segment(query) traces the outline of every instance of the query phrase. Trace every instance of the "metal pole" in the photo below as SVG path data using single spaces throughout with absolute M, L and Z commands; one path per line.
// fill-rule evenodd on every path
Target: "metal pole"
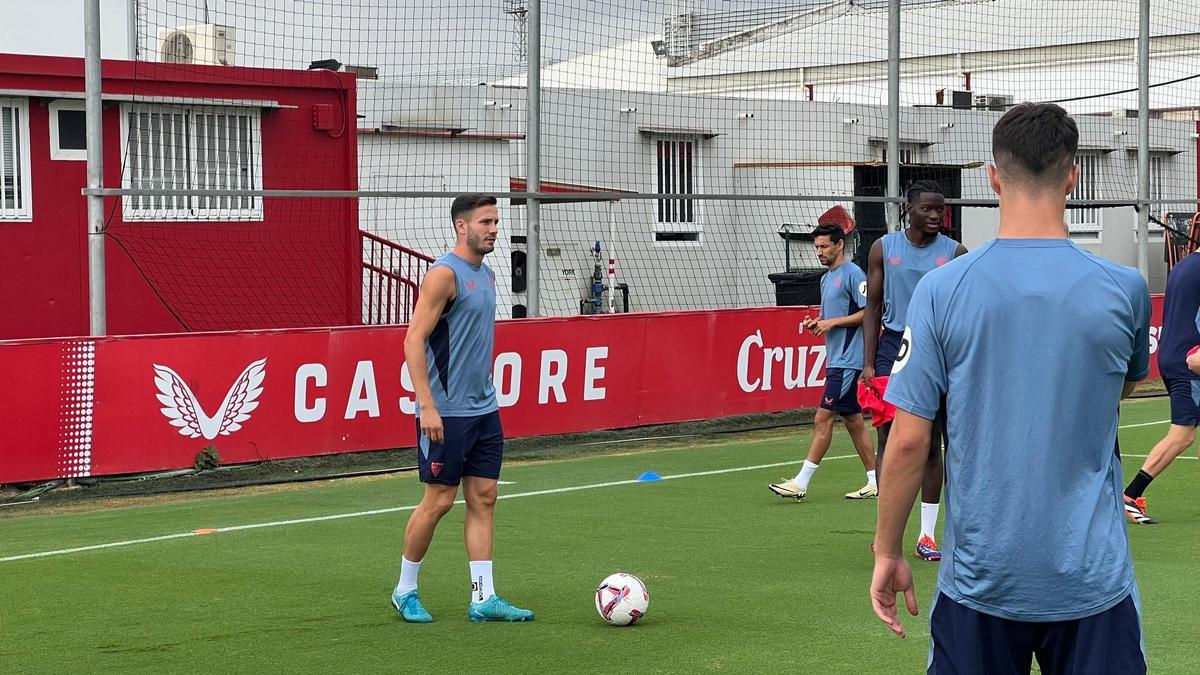
M 103 184 L 101 43 L 100 0 L 85 0 L 85 61 L 87 184 L 89 188 L 102 188 Z M 87 198 L 88 236 L 88 271 L 90 334 L 94 336 L 104 335 L 106 331 L 106 312 L 104 214 L 104 197 L 90 194 Z
M 615 272 L 616 257 L 615 244 L 615 215 L 614 211 L 616 202 L 608 201 L 608 215 L 609 225 L 607 247 L 609 252 L 608 267 L 609 296 L 608 301 L 608 313 L 612 314 L 615 313 L 615 296 L 617 292 Z
M 886 196 L 897 199 L 900 195 L 900 30 L 901 25 L 900 12 L 900 0 L 890 0 L 888 11 L 888 48 L 889 52 L 888 69 L 888 120 L 887 161 L 888 167 Z M 900 224 L 900 205 L 896 202 L 887 203 L 886 210 L 888 231 L 898 231 Z
M 1138 73 L 1138 186 L 1137 190 L 1138 210 L 1138 240 L 1137 259 L 1138 269 L 1144 279 L 1149 279 L 1148 239 L 1149 235 L 1148 227 L 1150 188 L 1149 76 L 1150 36 L 1150 0 L 1139 0 Z
M 540 77 L 541 53 L 541 0 L 529 0 L 527 27 L 527 114 L 526 137 L 527 191 L 540 193 L 540 102 L 541 86 Z M 540 202 L 536 199 L 528 199 L 527 207 L 527 315 L 534 318 L 540 314 Z
M 138 35 L 137 6 L 138 0 L 127 0 L 127 42 L 128 60 L 135 61 L 138 57 Z

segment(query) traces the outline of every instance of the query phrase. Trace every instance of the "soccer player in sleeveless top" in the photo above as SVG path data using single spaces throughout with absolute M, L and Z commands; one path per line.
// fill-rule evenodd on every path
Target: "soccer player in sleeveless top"
M 851 494 L 861 498 L 874 497 L 876 488 L 874 455 L 870 435 L 866 429 L 856 391 L 858 375 L 862 367 L 862 339 L 860 327 L 865 299 L 866 278 L 861 269 L 854 263 L 846 259 L 845 236 L 840 227 L 823 223 L 812 231 L 813 239 L 819 261 L 830 269 L 821 278 L 821 319 L 806 318 L 805 327 L 818 336 L 824 336 L 826 348 L 825 390 L 814 419 L 813 437 L 808 455 L 797 475 L 792 479 L 769 485 L 769 489 L 779 496 L 801 502 L 806 499 L 810 480 L 830 447 L 835 418 L 840 414 L 867 472 L 867 485 Z
M 454 249 L 436 261 L 426 273 L 403 346 L 417 401 L 419 479 L 426 485 L 422 501 L 410 516 L 405 533 L 400 579 L 391 596 L 392 605 L 406 622 L 425 623 L 433 621 L 417 593 L 418 570 L 441 518 L 452 508 L 461 483 L 466 504 L 465 537 L 472 585 L 467 617 L 473 621 L 526 621 L 535 618 L 531 611 L 515 607 L 495 594 L 492 573 L 493 516 L 503 451 L 503 434 L 492 378 L 496 298 L 494 273 L 482 260 L 495 247 L 498 222 L 497 200 L 490 195 L 468 194 L 455 198 L 450 211 L 457 238 Z
M 1127 536 L 1116 442 L 1119 404 L 1149 372 L 1150 297 L 1141 274 L 1078 248 L 1068 237 L 1064 223 L 1065 201 L 1077 183 L 1078 130 L 1073 120 L 1056 104 L 1026 104 L 1014 107 L 995 124 L 989 182 L 1001 201 L 999 237 L 923 276 L 912 295 L 902 345 L 884 398 L 899 408 L 888 439 L 877 523 L 875 568 L 870 593 L 876 615 L 898 635 L 905 635 L 897 613 L 897 594 L 903 594 L 908 612 L 917 614 L 912 572 L 902 550 L 903 532 L 922 479 L 933 422 L 944 397 L 949 413 L 949 451 L 946 455 L 944 553 L 930 610 L 931 646 L 928 673 L 1029 673 L 1035 655 L 1042 673 L 1145 674 L 1139 602 Z M 1031 541 L 1030 513 L 1038 516 Z
M 861 380 L 871 388 L 876 377 L 890 376 L 900 345 L 900 337 L 905 327 L 909 302 L 917 283 L 924 275 L 967 251 L 966 247 L 940 233 L 946 206 L 941 186 L 934 181 L 922 180 L 912 184 L 906 192 L 908 229 L 883 236 L 872 245 L 868 260 L 867 303 L 863 321 L 864 365 Z M 921 499 L 921 529 L 917 538 L 916 555 L 929 562 L 942 559 L 935 535 L 943 477 L 942 446 L 945 439 L 945 417 L 941 413 L 930 440 L 929 460 L 926 466 Z M 877 470 L 881 470 L 890 423 L 878 427 Z

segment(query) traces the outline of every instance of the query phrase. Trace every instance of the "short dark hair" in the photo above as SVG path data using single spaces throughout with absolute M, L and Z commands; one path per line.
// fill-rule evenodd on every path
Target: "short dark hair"
M 811 234 L 814 240 L 820 236 L 828 236 L 833 244 L 845 240 L 845 234 L 841 227 L 835 224 L 827 223 L 823 223 L 814 228 Z
M 992 135 L 993 155 L 997 166 L 1003 175 L 1020 183 L 1030 183 L 1064 179 L 1074 162 L 1079 138 L 1078 126 L 1062 107 L 1051 103 L 1021 103 L 1010 110 L 995 124 Z
M 466 193 L 455 198 L 451 206 L 451 218 L 453 222 L 466 215 L 478 208 L 486 205 L 497 206 L 497 198 L 491 195 L 480 193 Z
M 906 202 L 911 205 L 922 193 L 931 193 L 944 195 L 943 189 L 938 182 L 931 180 L 918 180 L 911 184 L 906 192 Z

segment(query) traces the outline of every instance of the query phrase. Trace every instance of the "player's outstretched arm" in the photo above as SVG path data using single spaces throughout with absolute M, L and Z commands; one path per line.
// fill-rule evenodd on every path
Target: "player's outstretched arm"
M 870 250 L 868 260 L 867 285 L 867 300 L 862 319 L 864 350 L 864 366 L 861 377 L 862 381 L 869 383 L 875 376 L 874 366 L 880 331 L 882 315 L 884 277 L 882 240 L 875 240 Z
M 448 301 L 455 296 L 455 278 L 453 270 L 445 266 L 431 268 L 425 275 L 418 300 L 404 340 L 404 352 L 420 413 L 421 433 L 435 443 L 441 443 L 444 439 L 443 426 L 430 389 L 426 342 L 440 319 Z
M 918 613 L 911 569 L 903 556 L 902 541 L 907 520 L 924 477 L 924 471 L 929 452 L 929 440 L 933 422 L 900 409 L 897 413 L 888 440 L 881 484 L 887 485 L 888 489 L 879 494 L 875 550 L 876 560 L 870 593 L 875 614 L 897 635 L 904 638 L 907 634 L 898 618 L 897 594 L 904 594 L 906 610 L 914 617 Z
M 954 256 L 956 258 L 968 253 L 968 250 L 963 244 L 959 243 Z

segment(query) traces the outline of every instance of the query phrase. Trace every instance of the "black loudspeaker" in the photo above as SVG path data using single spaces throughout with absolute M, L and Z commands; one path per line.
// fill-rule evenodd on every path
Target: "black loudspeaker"
M 525 305 L 521 304 L 515 304 L 512 308 L 512 318 L 527 318 L 527 309 Z
M 526 291 L 526 253 L 523 251 L 515 250 L 511 252 L 511 290 L 515 293 L 522 293 Z

